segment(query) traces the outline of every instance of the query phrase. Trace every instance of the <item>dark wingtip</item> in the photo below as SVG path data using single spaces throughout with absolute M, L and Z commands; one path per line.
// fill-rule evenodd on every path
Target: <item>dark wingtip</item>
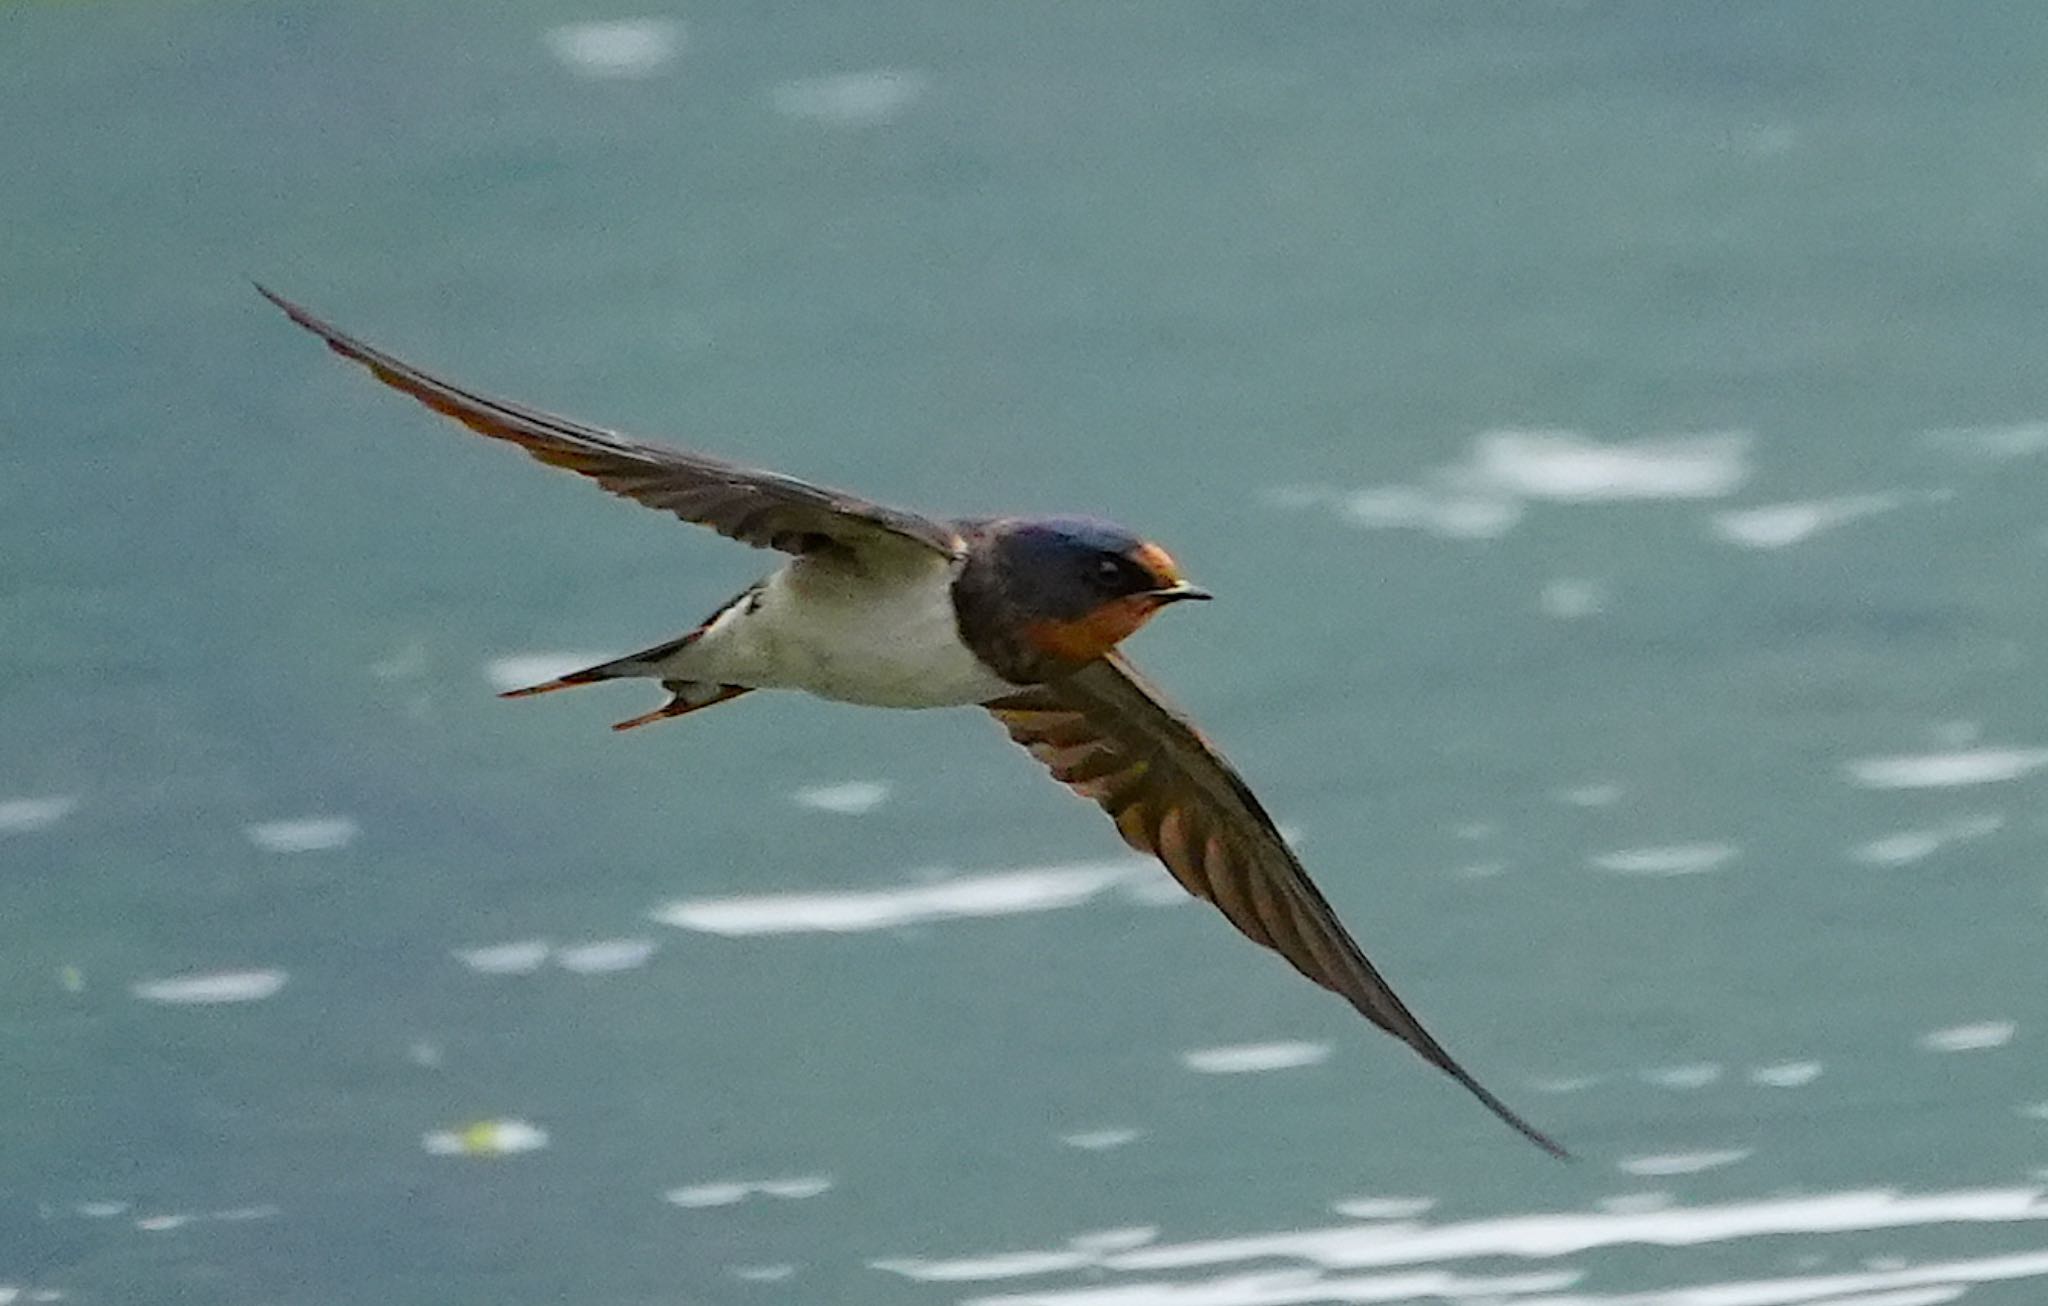
M 283 312 L 298 325 L 325 335 L 328 331 L 307 310 L 261 283 L 252 279 L 251 285 L 261 296 Z
M 1531 1127 L 1524 1125 L 1518 1130 L 1527 1138 L 1555 1160 L 1568 1164 L 1576 1163 L 1579 1158 L 1575 1154 L 1553 1139 Z
M 1558 1161 L 1570 1163 L 1578 1160 L 1568 1149 L 1530 1123 L 1460 1068 L 1454 1064 L 1443 1068 L 1504 1123 Z
M 378 378 L 433 408 L 459 420 L 468 421 L 459 413 L 451 412 L 411 384 L 393 377 L 392 372 L 405 369 L 403 364 L 384 356 L 371 346 L 352 337 L 297 303 L 281 295 L 259 282 L 251 283 L 263 297 L 285 313 L 292 322 L 317 337 L 335 354 L 369 368 Z

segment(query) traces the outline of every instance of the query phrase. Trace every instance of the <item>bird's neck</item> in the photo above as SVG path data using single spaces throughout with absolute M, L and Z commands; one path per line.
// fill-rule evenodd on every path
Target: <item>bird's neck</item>
M 1101 657 L 1144 624 L 1158 609 L 1158 601 L 1143 595 L 1111 601 L 1080 617 L 1070 619 L 1039 617 L 1013 591 L 1000 564 L 987 551 L 971 551 L 951 587 L 957 630 L 964 645 L 1000 677 L 1018 684 L 1039 684 L 1060 678 Z
M 1080 664 L 1061 658 L 1030 638 L 1024 622 L 1018 619 L 1018 607 L 1005 584 L 1001 569 L 987 551 L 970 548 L 966 559 L 950 588 L 957 630 L 962 643 L 992 672 L 1018 685 L 1046 683 L 1072 670 Z

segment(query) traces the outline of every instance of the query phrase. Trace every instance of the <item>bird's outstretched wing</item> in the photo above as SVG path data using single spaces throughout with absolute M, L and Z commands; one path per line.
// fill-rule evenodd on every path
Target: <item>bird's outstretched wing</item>
M 1021 690 L 985 705 L 1006 729 L 1063 783 L 1103 806 L 1128 844 L 1159 859 L 1189 893 L 1213 903 L 1245 936 L 1277 952 L 1306 977 L 1345 998 L 1361 1013 L 1464 1086 L 1501 1119 L 1551 1154 L 1564 1157 L 1564 1149 L 1517 1115 L 1456 1062 L 1399 999 L 1349 935 L 1241 777 L 1202 735 L 1115 653 L 1059 680 Z
M 855 554 L 878 549 L 953 556 L 961 546 L 955 531 L 941 523 L 773 472 L 749 468 L 704 455 L 628 438 L 618 433 L 471 391 L 439 378 L 344 333 L 303 308 L 259 285 L 257 289 L 298 324 L 321 338 L 335 353 L 365 366 L 376 378 L 483 435 L 517 444 L 540 461 L 588 476 L 606 489 L 753 546 L 807 555 L 834 548 Z

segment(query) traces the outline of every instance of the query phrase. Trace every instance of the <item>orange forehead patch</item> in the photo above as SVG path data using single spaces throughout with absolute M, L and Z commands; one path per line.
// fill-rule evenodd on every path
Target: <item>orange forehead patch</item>
M 1162 587 L 1178 583 L 1181 579 L 1177 564 L 1167 552 L 1156 544 L 1144 543 L 1132 553 L 1132 559 L 1158 579 Z
M 1137 595 L 1108 601 L 1086 616 L 1073 620 L 1042 620 L 1028 623 L 1023 630 L 1027 641 L 1039 651 L 1064 661 L 1079 664 L 1101 657 L 1142 626 L 1158 609 L 1159 603 L 1148 595 Z

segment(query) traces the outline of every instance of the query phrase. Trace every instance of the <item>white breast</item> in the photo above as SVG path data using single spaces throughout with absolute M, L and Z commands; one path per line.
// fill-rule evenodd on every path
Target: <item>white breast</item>
M 675 675 L 754 687 L 799 689 L 825 698 L 867 705 L 908 708 L 977 704 L 1013 691 L 1016 687 L 987 670 L 959 639 L 950 590 L 958 565 L 933 557 L 884 572 L 863 572 L 813 559 L 798 560 L 775 572 L 757 593 L 722 614 L 698 641 L 675 657 Z

